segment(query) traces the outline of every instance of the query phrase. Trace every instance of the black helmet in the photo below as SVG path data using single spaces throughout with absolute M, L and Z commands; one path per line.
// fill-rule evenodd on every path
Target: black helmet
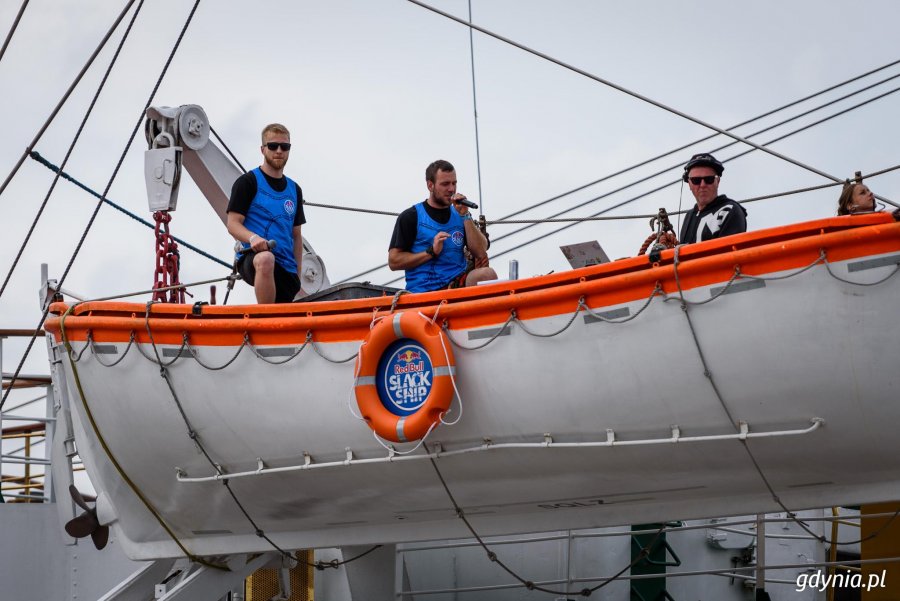
M 712 168 L 715 172 L 717 176 L 721 176 L 724 170 L 724 165 L 712 155 L 708 153 L 700 153 L 692 156 L 685 166 L 683 176 L 682 178 L 684 182 L 688 182 L 688 174 L 693 167 L 702 166 L 707 166 Z

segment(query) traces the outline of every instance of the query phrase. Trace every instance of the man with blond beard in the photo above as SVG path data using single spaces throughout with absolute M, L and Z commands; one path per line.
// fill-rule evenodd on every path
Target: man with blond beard
M 242 245 L 244 250 L 237 254 L 238 270 L 244 280 L 254 287 L 257 302 L 262 304 L 292 302 L 300 289 L 300 273 L 303 251 L 301 227 L 305 222 L 301 187 L 283 174 L 291 147 L 289 130 L 281 124 L 273 123 L 263 129 L 261 150 L 264 160 L 260 166 L 238 178 L 233 185 L 227 212 L 227 227 L 230 234 Z M 275 240 L 274 248 L 269 248 L 269 240 Z

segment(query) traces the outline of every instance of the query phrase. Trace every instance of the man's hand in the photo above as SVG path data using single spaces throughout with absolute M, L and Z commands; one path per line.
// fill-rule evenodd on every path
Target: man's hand
M 462 204 L 457 201 L 462 200 L 466 200 L 467 198 L 465 195 L 457 193 L 452 196 L 451 200 L 460 216 L 463 216 L 469 213 L 469 208 Z
M 444 240 L 450 236 L 449 233 L 441 231 L 437 233 L 434 238 L 432 246 L 436 254 L 441 254 L 443 246 Z
M 258 253 L 269 250 L 268 240 L 255 234 L 250 237 L 249 241 L 250 247 L 253 251 Z

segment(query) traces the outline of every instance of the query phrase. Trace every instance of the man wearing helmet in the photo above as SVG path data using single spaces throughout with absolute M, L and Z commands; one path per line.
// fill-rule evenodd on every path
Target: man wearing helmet
M 689 244 L 745 232 L 747 228 L 746 211 L 740 204 L 723 195 L 718 194 L 718 185 L 724 169 L 724 165 L 709 153 L 693 155 L 684 168 L 683 182 L 687 182 L 696 201 L 694 209 L 685 214 L 685 219 L 682 225 L 679 238 L 682 243 Z

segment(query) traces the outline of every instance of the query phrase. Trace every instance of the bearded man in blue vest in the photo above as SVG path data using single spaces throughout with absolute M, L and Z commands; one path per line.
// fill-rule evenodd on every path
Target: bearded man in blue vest
M 263 128 L 261 151 L 265 161 L 259 167 L 239 177 L 233 185 L 227 212 L 227 228 L 230 233 L 244 248 L 237 256 L 239 273 L 246 282 L 253 286 L 258 304 L 291 302 L 301 289 L 300 278 L 303 251 L 301 227 L 305 222 L 301 187 L 283 174 L 291 147 L 289 131 L 282 124 L 272 123 Z M 274 248 L 269 248 L 269 240 L 275 240 Z
M 406 289 L 413 293 L 475 285 L 480 281 L 498 279 L 495 271 L 488 266 L 487 250 L 488 241 L 475 224 L 467 206 L 461 203 L 467 197 L 457 193 L 457 177 L 453 165 L 441 159 L 428 165 L 425 174 L 429 197 L 424 201 L 406 210 L 398 216 L 390 244 L 388 259 L 390 270 L 405 270 Z M 474 261 L 474 268 L 468 271 L 464 248 L 468 249 Z

